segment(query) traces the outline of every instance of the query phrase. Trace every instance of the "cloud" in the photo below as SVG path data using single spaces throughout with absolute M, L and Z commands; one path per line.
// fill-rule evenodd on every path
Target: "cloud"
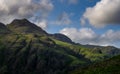
M 103 27 L 107 25 L 114 24 L 119 24 L 120 26 L 120 13 L 119 15 L 120 11 L 120 0 L 101 0 L 101 1 L 97 3 L 94 7 L 91 7 L 87 8 L 82 18 L 83 20 L 81 21 L 86 20 L 88 20 L 90 24 L 96 27 Z
M 101 34 L 101 35 L 96 33 L 90 28 L 83 28 L 79 29 L 73 28 L 65 28 L 59 32 L 69 37 L 74 41 L 78 43 L 85 44 L 100 45 L 106 46 L 107 45 L 115 45 L 116 43 L 120 43 L 120 31 L 117 31 L 109 30 L 103 34 Z
M 65 12 L 63 12 L 63 13 L 59 15 L 56 21 L 52 21 L 51 24 L 60 25 L 68 25 L 72 23 L 71 19 L 70 18 L 71 14 L 69 14 Z
M 47 27 L 47 21 L 46 20 L 42 20 L 40 21 L 36 21 L 36 24 L 41 27 L 41 28 L 45 30 Z
M 13 1 L 7 0 L 0 0 L 0 15 L 1 19 L 0 17 L 0 22 L 6 23 L 10 23 L 13 19 L 17 19 L 28 18 L 26 19 L 36 18 L 36 16 L 37 16 L 41 17 L 38 19 L 46 18 L 48 14 L 53 8 L 54 7 L 51 1 L 49 0 L 11 0 Z
M 81 25 L 85 25 L 86 24 L 86 20 L 83 18 L 81 18 L 80 21 Z
M 52 10 L 54 6 L 51 1 L 52 0 L 40 0 L 39 6 L 40 5 L 39 7 L 41 8 L 39 10 L 41 11 L 43 16 L 45 16 Z

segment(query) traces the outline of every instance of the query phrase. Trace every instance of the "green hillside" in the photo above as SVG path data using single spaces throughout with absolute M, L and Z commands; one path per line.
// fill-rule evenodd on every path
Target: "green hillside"
M 0 52 L 1 52 L 0 59 L 2 63 L 0 65 L 0 72 L 2 72 L 3 73 L 8 71 L 9 73 L 14 74 L 21 74 L 21 72 L 30 73 L 35 72 L 33 73 L 39 72 L 37 73 L 42 73 L 46 74 L 50 73 L 50 74 L 54 73 L 56 74 L 61 73 L 67 71 L 67 69 L 72 68 L 74 66 L 79 65 L 83 65 L 89 63 L 90 63 L 90 61 L 82 56 L 83 55 L 77 54 L 73 51 L 68 48 L 62 47 L 58 45 L 53 41 L 49 38 L 45 36 L 35 36 L 31 34 L 21 35 L 11 34 L 9 34 L 5 36 L 0 38 L 1 40 L 1 48 Z
M 37 25 L 32 24 L 29 22 L 25 20 L 19 20 L 15 21 L 12 22 L 15 22 L 13 26 L 13 24 L 9 24 L 8 27 L 11 31 L 11 33 L 4 34 L 0 34 L 0 61 L 0 74 L 36 74 L 62 74 L 67 73 L 69 69 L 71 69 L 76 66 L 79 65 L 83 66 L 84 65 L 90 63 L 91 63 L 89 59 L 84 58 L 84 56 L 80 54 L 75 54 L 77 53 L 72 50 L 70 50 L 70 49 L 63 46 L 63 47 L 57 44 L 50 38 L 46 32 L 39 27 L 35 26 Z M 24 26 L 29 29 L 24 29 L 23 26 Z M 17 21 L 17 25 L 16 23 Z M 33 30 L 32 28 L 33 26 Z M 38 31 L 40 32 L 37 32 Z
M 118 56 L 116 56 L 112 58 L 102 62 L 91 65 L 88 67 L 81 69 L 77 69 L 72 72 L 69 73 L 72 74 L 120 74 L 120 55 Z
M 87 58 L 93 62 L 96 62 L 101 61 L 105 59 L 109 58 L 116 55 L 120 54 L 120 50 L 114 47 L 108 47 L 110 46 L 106 47 L 95 47 L 95 46 L 91 48 L 86 47 L 82 45 L 75 44 L 71 44 L 66 42 L 58 41 L 60 40 L 53 39 L 56 43 L 57 44 L 63 47 L 66 47 L 70 49 L 79 54 L 85 55 L 83 56 L 86 58 Z

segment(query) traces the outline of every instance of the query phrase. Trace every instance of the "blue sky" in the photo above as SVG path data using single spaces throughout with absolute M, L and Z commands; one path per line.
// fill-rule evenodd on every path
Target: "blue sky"
M 80 28 L 81 27 L 80 22 L 80 17 L 82 17 L 82 16 L 85 11 L 87 7 L 91 7 L 95 5 L 97 1 L 98 3 L 99 0 L 90 1 L 88 0 L 77 0 L 77 3 L 75 4 L 70 4 L 66 1 L 62 2 L 59 1 L 61 0 L 55 0 L 53 1 L 54 7 L 54 8 L 52 12 L 50 13 L 49 17 L 48 17 L 50 21 L 52 21 L 56 20 L 58 16 L 65 12 L 69 15 L 72 14 L 74 14 L 70 16 L 70 18 L 72 21 L 72 23 L 67 25 L 60 25 L 62 26 L 54 24 L 49 24 L 48 22 L 49 26 L 47 30 L 47 31 L 51 33 L 55 33 L 59 32 L 62 28 L 67 27 L 71 27 Z
M 97 5 L 95 4 L 101 1 L 99 0 L 77 0 L 77 3 L 70 4 L 69 1 L 65 0 L 67 1 L 60 2 L 60 0 L 55 0 L 53 1 L 54 7 L 54 8 L 52 12 L 50 14 L 48 18 L 49 22 L 57 20 L 58 16 L 59 16 L 63 13 L 66 12 L 64 13 L 68 14 L 69 18 L 71 21 L 71 23 L 67 24 L 62 24 L 56 25 L 56 23 L 47 23 L 49 24 L 47 30 L 46 28 L 47 32 L 52 33 L 57 33 L 61 31 L 62 29 L 69 28 L 73 28 L 77 30 L 80 30 L 84 28 L 90 29 L 94 32 L 95 32 L 96 35 L 101 36 L 105 34 L 106 33 L 111 30 L 115 32 L 112 33 L 116 32 L 115 33 L 119 31 L 120 31 L 120 24 L 118 25 L 119 24 L 115 25 L 115 24 L 110 25 L 112 23 L 109 23 L 109 25 L 103 27 L 97 27 L 97 28 L 91 25 L 92 24 L 88 22 L 87 21 L 85 25 L 82 25 L 80 21 L 80 18 L 82 18 L 84 13 L 85 13 L 87 8 L 89 7 L 93 7 Z M 84 39 L 84 38 L 83 38 L 75 40 L 74 38 L 80 38 L 78 37 L 72 37 L 72 36 L 67 33 L 69 32 L 60 32 L 68 36 L 74 41 L 79 43 L 88 44 L 86 43 L 91 44 L 92 41 L 92 44 L 103 45 L 103 46 L 106 45 L 104 46 L 109 45 L 113 45 L 119 47 L 120 47 L 119 44 L 120 46 L 119 38 L 117 42 L 116 40 L 118 39 L 111 41 L 112 39 L 111 40 L 112 36 L 111 39 L 110 37 L 108 41 L 103 39 L 105 41 L 101 42 L 101 41 L 99 42 L 98 40 L 98 43 L 94 43 L 96 42 L 89 40 L 91 41 L 88 41 L 83 40 L 85 42 L 82 42 L 82 39 Z M 116 36 L 118 35 L 113 35 L 113 37 Z M 89 15 L 91 15 L 90 13 Z M 106 37 L 107 39 L 107 36 Z M 86 39 L 85 37 L 86 40 L 88 39 Z
M 113 46 L 120 47 L 120 5 L 120 0 L 11 0 L 13 1 L 7 0 L 0 0 L 0 22 L 7 24 L 9 23 L 15 19 L 21 19 L 25 18 L 29 20 L 39 26 L 45 30 L 49 33 L 61 33 L 67 36 L 73 40 L 74 42 L 84 44 L 100 45 L 105 46 L 111 45 Z
M 97 2 L 101 1 L 99 0 L 77 0 L 77 3 L 75 4 L 69 4 L 67 1 L 67 0 L 63 2 L 60 2 L 60 0 L 56 0 L 52 1 L 54 5 L 54 9 L 51 11 L 48 17 L 48 20 L 49 22 L 57 20 L 57 19 L 59 16 L 60 15 L 65 12 L 71 17 L 68 18 L 73 22 L 67 25 L 63 24 L 64 25 L 59 25 L 48 23 L 48 28 L 46 30 L 47 32 L 52 33 L 57 33 L 62 29 L 66 27 L 73 27 L 78 29 L 82 27 L 89 27 L 96 31 L 96 32 L 101 34 L 106 31 L 110 29 L 116 30 L 114 31 L 120 30 L 120 26 L 119 25 L 113 26 L 115 25 L 111 25 L 103 28 L 96 28 L 92 26 L 88 23 L 85 24 L 87 25 L 82 26 L 80 22 L 80 19 L 83 15 L 86 10 L 86 8 L 95 6 Z M 74 14 L 72 15 L 70 16 L 70 14 Z

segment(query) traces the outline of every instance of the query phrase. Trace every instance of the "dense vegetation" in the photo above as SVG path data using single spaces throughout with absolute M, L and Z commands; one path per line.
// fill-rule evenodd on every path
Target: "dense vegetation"
M 102 62 L 91 65 L 88 67 L 81 69 L 77 69 L 72 72 L 69 73 L 72 74 L 120 74 L 120 55 L 118 56 L 116 56 L 112 58 Z
M 119 54 L 120 54 L 120 50 L 114 47 L 103 47 L 93 46 L 89 47 L 72 42 L 72 40 L 68 38 L 68 37 L 61 34 L 49 34 L 47 33 L 39 27 L 25 19 L 21 20 L 15 20 L 11 23 L 6 26 L 4 24 L 0 23 L 0 74 L 43 74 L 67 74 L 68 72 L 77 68 L 82 68 L 87 66 L 94 62 L 102 61 L 103 60 Z

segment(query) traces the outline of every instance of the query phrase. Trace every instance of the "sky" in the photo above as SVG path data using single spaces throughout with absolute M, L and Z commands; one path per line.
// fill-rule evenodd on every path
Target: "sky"
M 43 29 L 49 33 L 61 33 L 67 36 L 72 39 L 72 41 L 76 42 L 77 43 L 84 44 L 99 45 L 106 46 L 110 45 L 111 46 L 115 46 L 120 48 L 120 0 L 11 0 L 0 0 L 0 22 L 7 24 L 9 23 L 15 19 L 21 19 L 25 18 L 29 20 L 39 26 Z

